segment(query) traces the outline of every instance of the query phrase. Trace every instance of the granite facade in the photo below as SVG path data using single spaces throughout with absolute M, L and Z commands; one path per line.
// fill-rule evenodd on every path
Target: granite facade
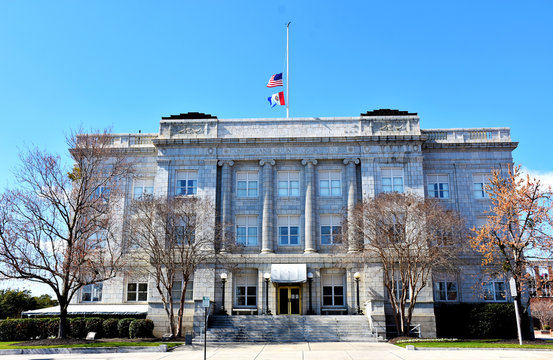
M 474 174 L 489 174 L 495 169 L 505 170 L 512 162 L 512 150 L 518 145 L 510 140 L 509 128 L 421 130 L 417 114 L 398 114 L 332 118 L 257 119 L 161 119 L 159 134 L 114 134 L 114 146 L 127 151 L 138 160 L 135 178 L 152 178 L 155 196 L 171 196 L 176 194 L 176 182 L 179 171 L 194 172 L 197 182 L 197 195 L 209 198 L 217 205 L 211 220 L 235 225 L 238 217 L 253 217 L 256 224 L 247 226 L 246 231 L 256 232 L 256 241 L 244 247 L 241 254 L 226 254 L 223 263 L 205 264 L 194 275 L 193 299 L 186 303 L 186 325 L 191 328 L 198 313 L 198 301 L 209 295 L 216 313 L 223 307 L 229 314 L 249 312 L 278 314 L 283 311 L 280 301 L 286 287 L 299 286 L 301 304 L 300 313 L 334 313 L 355 314 L 357 309 L 354 273 L 360 272 L 360 305 L 376 333 L 383 335 L 386 330 L 387 297 L 383 283 L 382 269 L 378 262 L 364 262 L 351 245 L 347 254 L 336 254 L 323 227 L 340 225 L 326 223 L 332 216 L 343 217 L 364 197 L 373 197 L 389 188 L 388 174 L 396 174 L 392 186 L 401 186 L 403 191 L 429 197 L 429 183 L 435 175 L 447 180 L 448 197 L 441 200 L 447 206 L 460 212 L 470 226 L 476 226 L 490 204 L 487 198 L 477 199 L 474 195 Z M 459 285 L 456 301 L 482 301 L 480 287 L 484 276 L 478 260 L 474 260 L 461 267 L 453 280 Z M 283 284 L 265 281 L 264 274 L 270 273 L 272 264 L 305 264 L 312 275 L 311 308 L 309 308 L 309 283 Z M 430 284 L 420 295 L 413 322 L 419 324 L 422 336 L 435 336 L 433 304 L 437 300 Z M 148 301 L 150 318 L 156 322 L 156 335 L 167 333 L 168 327 L 157 291 L 150 280 Z M 121 276 L 104 284 L 102 303 L 125 303 L 127 276 Z M 289 216 L 298 220 L 298 244 L 280 242 L 279 217 Z M 279 193 L 279 172 L 297 173 L 297 192 Z M 131 199 L 133 178 L 128 180 L 128 197 L 122 207 L 121 217 L 126 218 Z M 242 291 L 252 291 L 252 301 L 241 302 Z M 223 285 L 220 276 L 223 272 L 228 275 L 224 286 L 225 300 L 222 304 Z M 323 293 L 323 286 L 332 287 L 332 299 Z M 247 172 L 245 183 L 238 184 Z M 237 231 L 232 225 L 227 231 Z M 268 310 L 265 302 L 268 291 Z

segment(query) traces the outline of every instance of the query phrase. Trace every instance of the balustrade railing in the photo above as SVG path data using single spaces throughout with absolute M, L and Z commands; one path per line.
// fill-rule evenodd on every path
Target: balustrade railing
M 482 129 L 439 129 L 421 130 L 421 133 L 428 135 L 428 140 L 432 142 L 458 143 L 471 142 L 510 142 L 510 128 L 484 128 Z

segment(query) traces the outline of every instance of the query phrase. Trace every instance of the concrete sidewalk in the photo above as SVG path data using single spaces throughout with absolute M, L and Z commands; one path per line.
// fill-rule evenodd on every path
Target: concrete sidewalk
M 358 342 L 348 343 L 314 343 L 252 344 L 224 344 L 208 345 L 206 357 L 210 360 L 313 360 L 399 360 L 433 360 L 457 360 L 466 359 L 477 360 L 522 359 L 534 360 L 541 359 L 553 359 L 553 351 L 545 350 L 423 350 L 409 351 L 387 343 L 362 343 Z M 203 347 L 199 345 L 181 347 L 169 353 L 70 354 L 18 355 L 12 355 L 2 356 L 2 360 L 28 359 L 39 360 L 45 359 L 112 360 L 118 359 L 149 360 L 170 360 L 174 359 L 199 360 L 203 359 Z

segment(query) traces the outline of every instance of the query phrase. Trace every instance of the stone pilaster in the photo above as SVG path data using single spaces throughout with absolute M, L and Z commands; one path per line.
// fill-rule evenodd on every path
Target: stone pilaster
M 306 166 L 305 173 L 305 224 L 304 228 L 305 234 L 305 244 L 304 253 L 312 253 L 317 252 L 314 237 L 315 239 L 314 204 L 315 180 L 314 167 L 317 163 L 317 160 L 313 159 L 302 159 L 302 165 Z
M 348 158 L 343 161 L 346 166 L 347 195 L 347 219 L 349 225 L 353 222 L 353 214 L 356 203 L 357 195 L 356 166 L 360 162 L 358 158 Z M 348 252 L 354 252 L 359 250 L 359 246 L 358 239 L 355 238 L 355 232 L 352 226 L 348 226 Z
M 228 239 L 230 239 L 232 234 L 232 208 L 231 204 L 232 192 L 232 170 L 231 168 L 235 163 L 231 160 L 218 161 L 218 165 L 222 166 L 221 181 L 222 190 L 221 195 L 221 219 L 223 227 L 223 237 L 221 245 L 221 252 L 226 252 L 226 247 Z
M 155 178 L 154 183 L 154 197 L 167 197 L 169 193 L 169 181 L 170 167 L 171 163 L 170 159 L 162 158 L 157 158 L 157 169 Z
M 262 248 L 261 253 L 274 253 L 273 246 L 272 232 L 273 202 L 273 192 L 274 194 L 273 185 L 273 167 L 275 164 L 275 160 L 261 160 L 259 163 L 263 170 L 263 202 L 262 225 Z

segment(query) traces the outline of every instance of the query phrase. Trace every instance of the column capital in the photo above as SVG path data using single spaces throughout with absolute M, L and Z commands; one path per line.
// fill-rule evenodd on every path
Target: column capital
M 218 162 L 218 166 L 228 165 L 232 167 L 234 165 L 234 161 L 232 160 L 219 160 Z
M 274 166 L 276 163 L 274 159 L 262 159 L 264 160 L 260 160 L 259 163 L 260 166 L 265 166 L 263 165 L 268 164 Z
M 346 166 L 347 165 L 350 163 L 357 164 L 361 163 L 360 162 L 359 158 L 347 158 L 343 160 L 343 162 Z
M 305 166 L 306 165 L 310 163 L 314 164 L 312 165 L 317 165 L 318 161 L 315 159 L 303 159 L 301 163 Z

